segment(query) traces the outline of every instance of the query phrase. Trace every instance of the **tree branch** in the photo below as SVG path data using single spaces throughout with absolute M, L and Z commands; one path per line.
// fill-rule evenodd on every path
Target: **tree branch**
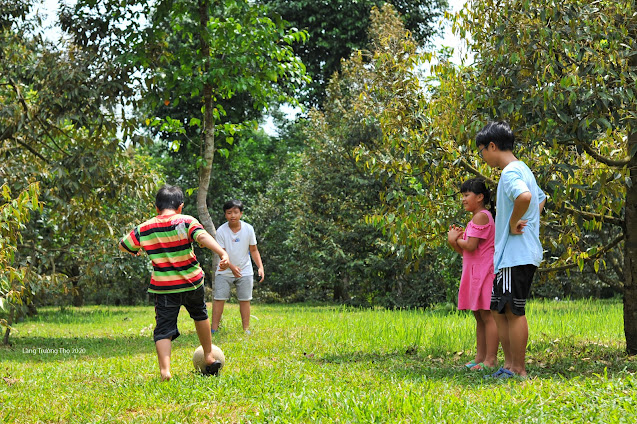
M 625 236 L 623 233 L 619 235 L 607 245 L 600 250 L 594 255 L 584 260 L 585 263 L 587 263 L 597 259 L 605 253 L 617 246 L 620 242 L 624 240 Z M 572 264 L 571 264 L 556 267 L 538 268 L 536 272 L 554 272 L 566 270 L 574 268 L 578 266 L 577 262 Z
M 595 213 L 583 211 L 566 206 L 561 206 L 563 207 L 556 208 L 564 211 L 574 213 L 590 219 L 594 219 L 611 224 L 624 228 L 624 222 L 622 219 L 611 216 L 603 215 Z
M 45 163 L 48 164 L 51 162 L 42 156 L 42 155 L 27 144 L 15 138 L 10 138 L 10 140 L 12 140 L 16 142 L 20 145 L 27 149 L 27 150 L 40 159 Z
M 482 174 L 468 162 L 465 158 L 461 158 L 460 161 L 460 165 L 465 169 L 471 173 L 485 180 L 485 181 L 493 186 L 497 186 L 497 182 L 487 177 Z
M 591 146 L 586 143 L 582 142 L 578 140 L 576 144 L 582 148 L 588 154 L 596 160 L 606 165 L 614 167 L 622 167 L 628 165 L 630 161 L 630 157 L 625 158 L 620 160 L 614 160 L 606 157 L 593 150 Z
M 9 79 L 9 85 L 12 87 L 16 94 L 18 101 L 21 105 L 28 119 L 29 117 L 29 107 L 21 93 L 21 91 L 17 84 L 11 79 Z M 34 114 L 35 120 L 39 122 L 43 130 L 46 135 L 60 152 L 67 156 L 71 155 L 63 149 L 56 143 L 54 138 L 51 135 L 47 128 L 47 126 L 37 114 Z M 43 143 L 45 145 L 47 144 Z
M 615 280 L 606 276 L 604 273 L 598 272 L 600 273 L 596 273 L 597 278 L 603 282 L 605 284 L 610 287 L 614 290 L 618 292 L 623 292 L 623 285 L 618 282 L 621 280 L 617 279 Z

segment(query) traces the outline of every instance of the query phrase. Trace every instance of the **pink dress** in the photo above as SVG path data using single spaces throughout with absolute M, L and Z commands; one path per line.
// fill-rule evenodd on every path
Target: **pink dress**
M 487 225 L 476 225 L 471 221 L 468 223 L 463 236 L 463 240 L 469 237 L 475 237 L 480 239 L 476 250 L 471 252 L 467 251 L 463 251 L 463 268 L 458 297 L 458 309 L 463 310 L 489 310 L 494 277 L 494 247 L 495 227 L 494 220 L 491 214 L 487 209 L 480 212 L 484 212 L 488 217 L 489 221 Z

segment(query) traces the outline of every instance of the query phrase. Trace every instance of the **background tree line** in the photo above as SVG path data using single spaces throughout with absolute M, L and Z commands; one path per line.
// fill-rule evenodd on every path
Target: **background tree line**
M 245 219 L 255 225 L 269 280 L 255 294 L 264 301 L 335 301 L 367 306 L 412 307 L 454 301 L 461 259 L 445 247 L 443 234 L 450 222 L 465 222 L 456 194 L 459 182 L 476 174 L 496 182 L 497 174 L 487 169 L 472 152 L 473 135 L 488 119 L 509 119 L 520 141 L 518 152 L 534 169 L 550 198 L 542 231 L 546 253 L 535 295 L 548 297 L 624 295 L 628 341 L 636 309 L 634 247 L 629 235 L 635 224 L 635 38 L 634 1 L 586 3 L 578 0 L 550 3 L 527 0 L 473 2 L 456 16 L 447 16 L 473 52 L 473 63 L 456 66 L 430 44 L 447 1 L 383 2 L 192 1 L 188 0 L 159 1 L 146 11 L 138 1 L 81 2 L 61 8 L 59 18 L 65 42 L 55 45 L 45 40 L 29 0 L 1 4 L 0 126 L 1 182 L 7 188 L 2 210 L 16 209 L 13 227 L 3 217 L 3 242 L 14 246 L 15 255 L 5 257 L 1 273 L 4 325 L 28 311 L 28 304 L 136 303 L 145 301 L 146 264 L 120 256 L 112 245 L 139 218 L 152 214 L 152 196 L 162 182 L 178 184 L 187 190 L 186 212 L 199 217 L 211 232 L 223 221 L 221 204 L 229 198 L 241 198 L 246 205 Z M 15 202 L 15 196 L 37 193 L 33 212 L 26 214 Z M 284 103 L 305 107 L 299 118 L 290 122 L 277 108 Z M 274 119 L 277 135 L 270 135 L 257 127 L 267 114 Z M 198 252 L 209 276 L 214 268 L 212 256 Z

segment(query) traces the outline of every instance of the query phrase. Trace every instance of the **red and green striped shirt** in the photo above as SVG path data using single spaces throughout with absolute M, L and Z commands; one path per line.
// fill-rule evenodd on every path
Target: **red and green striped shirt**
M 148 293 L 178 293 L 197 289 L 204 282 L 204 274 L 193 251 L 192 243 L 201 231 L 205 231 L 203 227 L 193 216 L 179 214 L 157 216 L 139 225 L 119 242 L 129 252 L 136 253 L 141 249 L 145 249 L 152 262 L 153 270 Z

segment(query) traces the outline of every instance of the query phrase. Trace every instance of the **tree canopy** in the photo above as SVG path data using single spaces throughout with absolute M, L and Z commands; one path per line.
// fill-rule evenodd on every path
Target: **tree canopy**
M 374 0 L 353 1 L 347 0 L 259 0 L 259 2 L 269 5 L 274 13 L 278 14 L 295 27 L 308 32 L 309 36 L 307 42 L 295 45 L 294 49 L 305 65 L 313 81 L 308 85 L 303 102 L 311 106 L 320 107 L 325 97 L 325 90 L 333 73 L 340 71 L 342 60 L 349 59 L 350 55 L 356 51 L 369 49 L 371 38 L 368 33 L 371 21 L 370 14 L 373 7 L 381 8 L 386 1 Z M 392 0 L 387 3 L 393 5 L 401 17 L 407 30 L 411 32 L 414 42 L 422 46 L 426 45 L 439 30 L 438 23 L 448 5 L 447 0 Z
M 13 193 L 34 193 L 29 187 L 39 187 L 39 197 L 42 207 L 34 210 L 27 225 L 19 227 L 21 232 L 13 259 L 16 268 L 28 270 L 30 287 L 37 287 L 21 300 L 14 296 L 6 297 L 14 304 L 27 304 L 36 294 L 50 293 L 50 300 L 65 293 L 72 295 L 76 304 L 81 304 L 88 285 L 93 289 L 93 281 L 129 271 L 128 267 L 120 268 L 112 254 L 112 239 L 120 234 L 120 226 L 128 225 L 137 205 L 143 204 L 157 179 L 148 158 L 129 149 L 118 136 L 117 99 L 120 94 L 108 69 L 94 69 L 93 54 L 71 44 L 67 50 L 59 50 L 42 39 L 38 28 L 28 14 L 30 4 L 24 3 L 23 13 L 16 15 L 1 28 L 0 37 L 0 100 L 3 106 L 0 116 L 0 154 L 2 158 L 0 182 Z M 128 210 L 121 210 L 121 206 L 130 206 Z M 18 217 L 20 224 L 28 220 Z

